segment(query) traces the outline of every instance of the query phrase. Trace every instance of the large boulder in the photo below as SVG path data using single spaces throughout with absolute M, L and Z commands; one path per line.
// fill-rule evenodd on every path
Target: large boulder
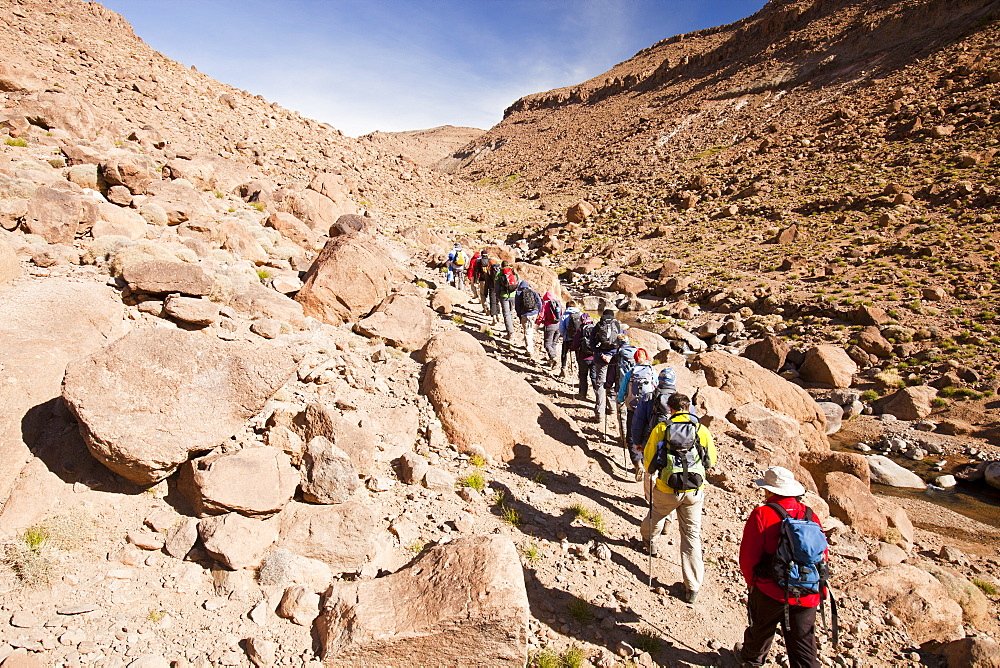
M 931 641 L 947 642 L 962 637 L 958 627 L 962 624 L 962 608 L 950 598 L 945 588 L 933 576 L 918 568 L 905 564 L 898 564 L 889 568 L 879 570 L 849 585 L 846 592 L 850 597 L 883 605 L 904 623 L 907 632 L 912 642 L 918 645 Z
M 513 542 L 507 536 L 465 537 L 427 551 L 403 570 L 375 580 L 335 583 L 327 590 L 321 614 L 316 624 L 326 666 L 388 665 L 464 665 L 525 666 L 527 659 L 527 638 L 529 607 L 522 568 Z
M 921 568 L 929 573 L 942 584 L 950 597 L 962 607 L 963 620 L 978 628 L 985 628 L 993 615 L 992 603 L 979 588 L 965 576 L 953 569 L 930 562 L 925 564 L 921 564 Z
M 315 242 L 315 233 L 304 223 L 293 215 L 285 212 L 275 212 L 268 217 L 264 222 L 265 226 L 269 227 L 276 230 L 284 237 L 304 248 L 311 249 Z
M 95 238 L 103 236 L 123 236 L 133 240 L 141 239 L 146 235 L 148 227 L 145 219 L 139 214 L 129 209 L 107 203 L 98 203 L 96 217 L 91 229 L 91 235 Z
M 393 285 L 406 279 L 406 273 L 392 258 L 384 247 L 374 240 L 357 235 L 348 235 L 330 239 L 308 272 L 303 286 L 295 298 L 302 304 L 306 314 L 332 324 L 356 320 L 366 315 L 389 295 Z
M 182 181 L 153 181 L 146 186 L 146 193 L 150 197 L 146 200 L 145 205 L 158 205 L 165 213 L 169 224 L 176 225 L 189 220 L 203 220 L 211 217 L 215 214 L 202 198 L 198 191 L 189 184 Z
M 744 432 L 779 447 L 787 449 L 787 444 L 799 442 L 799 422 L 788 416 L 769 409 L 754 402 L 749 402 L 734 408 L 726 415 L 726 419 Z
M 430 340 L 434 313 L 427 305 L 426 300 L 413 295 L 394 294 L 386 299 L 368 316 L 358 321 L 353 329 L 358 333 L 369 338 L 382 338 L 391 346 L 412 352 L 421 348 Z
M 46 91 L 33 94 L 23 99 L 14 112 L 25 117 L 31 123 L 48 130 L 57 129 L 64 130 L 75 137 L 94 139 L 100 127 L 99 115 L 95 108 L 82 96 L 59 92 Z
M 871 481 L 876 483 L 899 488 L 926 489 L 927 485 L 918 475 L 898 464 L 887 457 L 880 455 L 873 455 L 866 458 L 870 472 Z
M 937 395 L 935 388 L 927 386 L 915 386 L 900 389 L 888 398 L 881 406 L 883 413 L 890 414 L 901 420 L 918 420 L 927 417 L 932 411 L 932 401 Z
M 270 516 L 279 511 L 291 500 L 299 481 L 299 474 L 293 467 L 287 454 L 272 447 L 253 447 L 230 452 L 216 452 L 191 460 L 182 469 L 180 487 L 199 516 L 221 514 L 233 511 L 250 516 Z
M 840 471 L 834 471 L 827 474 L 823 480 L 823 486 L 826 492 L 824 497 L 829 505 L 831 514 L 860 533 L 878 539 L 883 539 L 886 535 L 889 522 L 879 506 L 878 499 L 871 493 L 868 485 L 853 474 Z
M 940 654 L 946 658 L 948 668 L 1000 668 L 1000 645 L 989 637 L 980 636 L 963 638 L 948 643 L 940 650 Z
M 357 472 L 349 455 L 329 440 L 321 436 L 317 436 L 308 442 L 303 454 L 301 487 L 304 499 L 309 502 L 325 504 L 345 503 L 360 486 Z
M 0 387 L 0 507 L 0 536 L 10 529 L 31 524 L 38 513 L 50 511 L 56 495 L 36 478 L 21 472 L 33 458 L 31 450 L 37 434 L 52 421 L 52 412 L 44 406 L 59 396 L 61 383 L 67 364 L 78 357 L 89 355 L 123 333 L 123 306 L 115 290 L 105 285 L 53 277 L 41 282 L 25 281 L 0 289 L 0 365 L 3 377 Z M 27 503 L 17 510 L 10 497 L 14 488 Z
M 778 443 L 793 453 L 803 450 L 813 450 L 824 451 L 829 449 L 829 443 L 825 434 L 826 428 L 825 416 L 813 398 L 804 390 L 748 359 L 721 352 L 709 352 L 697 356 L 691 366 L 692 370 L 703 370 L 707 384 L 718 388 L 732 396 L 735 406 L 755 402 L 774 412 L 786 415 L 799 423 L 799 438 L 789 443 Z
M 446 285 L 438 288 L 434 293 L 431 299 L 430 306 L 434 311 L 443 314 L 450 314 L 454 306 L 467 304 L 471 299 L 469 293 Z
M 435 359 L 428 367 L 422 389 L 434 406 L 450 441 L 467 453 L 473 445 L 480 445 L 494 458 L 501 461 L 530 460 L 549 470 L 579 471 L 586 467 L 589 461 L 581 448 L 585 442 L 571 418 L 559 407 L 536 391 L 518 374 L 492 358 L 475 354 L 457 352 Z
M 846 388 L 851 386 L 854 376 L 858 371 L 858 367 L 843 348 L 829 344 L 823 344 L 809 349 L 802 364 L 799 369 L 800 377 L 806 381 L 839 388 Z
M 92 224 L 96 217 L 97 207 L 96 201 L 69 190 L 43 187 L 36 190 L 29 201 L 23 222 L 29 232 L 40 236 L 50 243 L 62 243 L 71 244 L 81 227 Z
M 448 329 L 437 332 L 429 340 L 420 353 L 420 360 L 427 365 L 439 357 L 456 352 L 485 356 L 485 350 L 480 342 L 471 334 L 461 331 Z
M 67 368 L 62 395 L 80 423 L 80 428 L 93 455 L 110 469 L 139 484 L 152 484 L 170 475 L 196 451 L 209 451 L 242 429 L 247 419 L 254 415 L 295 370 L 295 362 L 288 349 L 222 341 L 213 336 L 170 329 L 135 330 L 99 352 L 76 361 Z
M 816 482 L 821 495 L 827 494 L 826 481 L 827 474 L 835 471 L 848 473 L 859 479 L 866 487 L 870 485 L 871 479 L 868 463 L 863 455 L 846 452 L 819 451 L 799 454 L 799 462 L 812 476 Z
M 277 538 L 281 521 L 276 517 L 265 520 L 247 517 L 237 513 L 229 513 L 224 515 L 212 516 L 198 520 L 198 532 L 206 551 L 229 569 L 235 570 L 255 568 L 260 565 L 264 557 Z
M 296 427 L 305 444 L 319 437 L 327 440 L 349 456 L 356 473 L 366 476 L 376 473 L 375 466 L 376 437 L 371 431 L 358 425 L 357 420 L 346 420 L 334 405 L 315 400 L 308 404 Z
M 581 200 L 569 207 L 566 212 L 566 221 L 570 223 L 581 223 L 591 216 L 596 212 L 596 208 L 591 204 L 585 200 Z
M 768 335 L 763 339 L 752 343 L 743 351 L 742 356 L 755 362 L 766 369 L 776 372 L 780 371 L 784 365 L 791 348 L 781 339 L 772 335 Z
M 543 296 L 546 291 L 551 291 L 561 301 L 565 301 L 562 295 L 562 287 L 557 273 L 549 268 L 534 264 L 523 262 L 516 262 L 514 266 L 515 271 L 521 279 L 526 281 Z
M 292 502 L 280 516 L 281 526 L 278 547 L 284 548 L 303 556 L 321 561 L 329 565 L 334 574 L 357 573 L 376 556 L 378 549 L 374 529 L 380 519 L 381 511 L 380 507 L 353 500 L 334 505 L 314 505 Z
M 627 338 L 634 346 L 646 349 L 651 358 L 655 358 L 663 351 L 669 349 L 669 344 L 667 340 L 660 335 L 653 332 L 635 327 L 630 327 L 627 332 Z
M 208 295 L 213 285 L 213 279 L 198 264 L 157 260 L 149 260 L 129 263 L 122 269 L 122 278 L 133 291 L 157 294 L 168 293 L 178 293 L 186 295 L 199 296 Z
M 280 211 L 290 213 L 302 220 L 313 230 L 324 233 L 331 228 L 341 215 L 358 213 L 357 205 L 346 195 L 339 195 L 325 189 L 338 199 L 335 199 L 313 189 L 284 188 L 274 193 L 274 197 Z
M 110 153 L 106 159 L 100 162 L 99 171 L 105 182 L 110 186 L 119 185 L 126 187 L 133 194 L 144 194 L 149 183 L 160 180 L 160 173 L 154 160 L 150 156 L 123 150 L 115 150 Z

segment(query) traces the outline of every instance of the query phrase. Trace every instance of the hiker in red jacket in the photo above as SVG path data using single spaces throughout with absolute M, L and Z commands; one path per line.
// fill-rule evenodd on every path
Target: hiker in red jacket
M 748 605 L 750 624 L 745 632 L 743 641 L 735 650 L 741 668 L 763 666 L 766 661 L 778 624 L 783 622 L 785 613 L 785 591 L 775 582 L 762 574 L 761 564 L 766 562 L 778 549 L 780 517 L 774 509 L 761 505 L 751 512 L 745 525 L 740 550 L 740 569 L 750 589 Z M 788 598 L 789 628 L 783 630 L 790 668 L 819 668 L 815 633 L 816 611 L 821 599 L 820 594 L 813 594 L 800 598 Z M 766 470 L 763 477 L 754 482 L 769 493 L 765 503 L 776 503 L 787 511 L 790 517 L 801 519 L 805 518 L 807 507 L 799 499 L 806 491 L 787 468 L 774 466 Z M 815 524 L 821 524 L 814 514 Z

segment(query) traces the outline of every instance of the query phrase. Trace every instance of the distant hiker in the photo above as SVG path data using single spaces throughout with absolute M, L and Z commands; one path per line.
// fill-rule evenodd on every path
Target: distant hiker
M 744 527 L 739 558 L 741 571 L 750 589 L 748 604 L 750 622 L 741 645 L 737 645 L 737 655 L 742 667 L 764 666 L 778 625 L 782 626 L 790 668 L 819 668 L 815 632 L 816 610 L 825 594 L 826 564 L 826 540 L 822 533 L 819 519 L 800 501 L 806 490 L 788 469 L 776 466 L 767 469 L 762 477 L 754 483 L 767 492 L 766 502 L 751 512 Z M 800 569 L 810 584 L 802 589 L 794 587 L 787 589 L 775 580 L 784 572 L 777 563 L 789 549 L 780 544 L 795 539 L 793 531 L 805 532 L 803 542 L 793 553 L 814 553 L 810 558 L 817 566 L 812 573 L 809 568 Z M 786 525 L 793 520 L 808 520 Z
M 584 315 L 574 300 L 569 300 L 566 305 L 566 309 L 559 323 L 559 334 L 562 341 L 562 346 L 560 360 L 560 375 L 564 375 L 567 369 L 567 358 L 576 335 L 580 327 L 582 315 Z
M 683 600 L 690 604 L 696 601 L 704 576 L 704 569 L 700 536 L 702 511 L 707 470 L 717 461 L 717 453 L 711 433 L 690 412 L 690 400 L 686 395 L 675 393 L 665 397 L 658 397 L 659 402 L 665 399 L 670 417 L 657 423 L 649 437 L 644 450 L 645 468 L 656 481 L 651 493 L 650 510 L 641 525 L 641 536 L 652 557 L 659 554 L 653 539 L 662 533 L 667 515 L 676 509 L 679 522 L 682 578 L 685 590 Z
M 581 313 L 578 326 L 573 336 L 569 349 L 574 352 L 578 367 L 578 398 L 584 401 L 587 397 L 588 382 L 590 375 L 592 362 L 594 355 L 589 342 L 594 326 L 592 319 L 588 313 Z
M 495 316 L 490 307 L 492 303 L 492 278 L 491 259 L 485 248 L 479 255 L 474 266 L 471 270 L 472 274 L 471 278 L 478 284 L 478 294 L 484 313 L 490 312 L 491 316 Z
M 477 266 L 482 253 L 476 251 L 468 263 L 466 269 L 466 279 L 468 284 L 472 289 L 473 295 L 476 299 L 480 300 L 480 304 L 483 305 L 480 295 L 480 289 L 477 283 Z
M 452 284 L 456 289 L 462 290 L 464 287 L 464 278 L 466 267 L 466 257 L 459 243 L 455 243 L 453 249 L 448 255 L 447 264 L 448 271 L 446 279 L 448 283 Z
M 515 311 L 523 331 L 526 352 L 529 358 L 533 358 L 534 354 L 533 342 L 534 338 L 535 320 L 540 314 L 542 306 L 542 299 L 534 289 L 526 281 L 521 280 L 516 289 L 514 303 Z
M 621 376 L 616 401 L 624 410 L 625 442 L 630 445 L 630 454 L 632 462 L 636 470 L 637 480 L 641 480 L 642 470 L 640 463 L 643 459 L 639 448 L 634 447 L 632 434 L 633 430 L 632 425 L 636 409 L 643 398 L 652 395 L 656 387 L 656 377 L 648 352 L 643 348 L 635 348 L 631 346 L 622 346 L 619 350 L 619 356 L 628 355 L 631 351 L 633 362 L 631 367 L 621 374 L 624 366 L 620 364 L 618 370 Z
M 595 421 L 599 423 L 603 420 L 607 409 L 605 385 L 607 380 L 608 368 L 613 359 L 615 350 L 619 347 L 622 330 L 621 324 L 614 318 L 615 312 L 611 309 L 605 309 L 602 313 L 601 317 L 594 327 L 590 339 L 590 346 L 593 351 L 593 366 L 591 372 L 591 379 L 593 383 L 596 395 L 595 408 Z
M 513 341 L 514 330 L 515 298 L 520 281 L 509 261 L 503 261 L 494 274 L 494 289 L 503 319 L 506 332 L 507 341 Z
M 555 368 L 559 363 L 559 345 L 560 327 L 562 315 L 562 305 L 551 291 L 546 291 L 542 298 L 542 305 L 535 324 L 543 329 L 543 345 L 547 355 L 549 366 Z

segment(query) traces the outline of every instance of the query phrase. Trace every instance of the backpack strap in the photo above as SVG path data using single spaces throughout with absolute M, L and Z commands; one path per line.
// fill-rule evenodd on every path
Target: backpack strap
M 783 507 L 776 503 L 766 503 L 766 507 L 770 508 L 778 514 L 780 520 L 788 519 L 790 516 L 789 514 Z

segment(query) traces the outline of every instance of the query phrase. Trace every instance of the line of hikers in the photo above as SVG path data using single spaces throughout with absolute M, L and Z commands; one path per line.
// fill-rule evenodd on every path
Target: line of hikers
M 701 543 L 701 519 L 708 473 L 719 457 L 711 433 L 692 411 L 689 397 L 677 391 L 675 370 L 664 366 L 657 375 L 647 351 L 627 341 L 628 326 L 617 321 L 614 311 L 606 308 L 596 322 L 570 299 L 565 308 L 550 290 L 541 296 L 519 277 L 509 262 L 490 257 L 486 249 L 476 254 L 468 264 L 458 243 L 449 256 L 448 270 L 454 286 L 461 289 L 463 273 L 495 325 L 502 317 L 509 342 L 513 339 L 515 315 L 523 328 L 526 353 L 533 358 L 533 331 L 541 327 L 548 365 L 564 376 L 574 360 L 577 366 L 578 398 L 586 400 L 589 386 L 595 388 L 594 421 L 604 422 L 613 402 L 619 407 L 619 434 L 633 466 L 636 482 L 644 481 L 648 511 L 640 526 L 640 547 L 651 559 L 660 553 L 654 541 L 676 517 L 679 529 L 684 602 L 695 603 L 705 577 Z M 744 527 L 738 562 L 749 589 L 747 631 L 733 650 L 741 666 L 763 666 L 779 625 L 783 631 L 790 668 L 819 668 L 815 631 L 816 611 L 828 598 L 832 603 L 834 645 L 837 641 L 836 606 L 828 593 L 827 542 L 818 518 L 800 501 L 806 490 L 788 469 L 771 466 L 755 484 L 766 492 L 765 502 L 751 513 Z

